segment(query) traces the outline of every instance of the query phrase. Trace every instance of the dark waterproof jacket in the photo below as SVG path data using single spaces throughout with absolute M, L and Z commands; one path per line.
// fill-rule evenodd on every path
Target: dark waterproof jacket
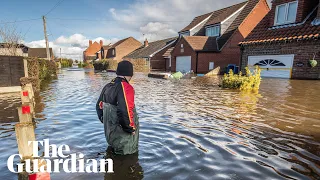
M 97 113 L 100 121 L 103 122 L 102 120 L 103 114 L 103 106 L 102 108 L 103 103 L 108 103 L 117 107 L 117 114 L 119 122 L 125 132 L 131 133 L 135 131 L 135 125 L 133 120 L 134 118 L 134 106 L 135 108 L 134 99 L 134 88 L 129 84 L 127 80 L 123 78 L 118 77 L 114 79 L 104 87 L 98 100 L 96 106 Z
M 99 119 L 104 124 L 104 128 L 106 139 L 109 145 L 113 147 L 115 153 L 124 155 L 128 154 L 132 154 L 138 151 L 139 131 L 139 122 L 137 114 L 134 105 L 134 90 L 132 86 L 123 78 L 117 77 L 104 87 L 100 96 L 97 103 L 96 108 Z M 135 135 L 131 134 L 135 131 Z

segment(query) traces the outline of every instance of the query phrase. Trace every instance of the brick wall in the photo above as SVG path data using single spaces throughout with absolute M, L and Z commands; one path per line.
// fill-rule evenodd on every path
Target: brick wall
M 114 48 L 116 49 L 115 54 L 116 56 L 113 58 L 116 60 L 122 60 L 124 56 L 125 56 L 137 49 L 141 46 L 142 46 L 142 44 L 134 38 L 131 37 L 129 38 Z
M 163 56 L 163 55 L 168 49 L 172 47 L 173 46 L 169 46 L 165 48 L 157 53 L 152 57 L 150 63 L 151 61 L 151 69 L 154 70 L 164 71 L 168 70 L 169 66 L 168 62 L 166 62 L 166 60 Z
M 242 70 L 247 66 L 248 56 L 265 55 L 275 55 L 290 54 L 294 54 L 295 56 L 293 64 L 292 75 L 292 79 L 320 79 L 320 41 L 319 40 L 315 41 L 310 41 L 286 43 L 281 43 L 283 44 L 278 43 L 259 45 L 255 45 L 245 46 L 243 49 L 241 68 Z M 316 60 L 318 61 L 318 65 L 312 69 L 309 65 L 309 60 L 312 59 L 314 54 L 316 54 Z M 303 67 L 298 67 L 296 64 L 300 62 L 304 63 Z
M 229 65 L 227 64 L 234 64 L 239 65 L 240 61 L 240 49 L 238 45 L 238 43 L 242 41 L 244 39 L 241 33 L 237 30 L 233 35 L 231 39 L 229 40 L 220 53 L 209 53 L 199 52 L 198 57 L 198 68 L 197 72 L 200 73 L 205 73 L 209 72 L 209 62 L 214 62 L 214 68 L 220 66 L 220 74 L 224 73 L 224 69 Z
M 185 40 L 184 38 L 181 38 L 177 43 L 174 49 L 171 54 L 172 58 L 172 64 L 171 71 L 175 72 L 176 70 L 176 57 L 179 56 L 191 56 L 191 70 L 196 71 L 196 53 Z M 181 52 L 181 44 L 183 44 L 183 52 Z
M 24 64 L 23 57 L 19 56 L 0 56 L 0 87 L 13 86 L 20 86 L 20 78 L 25 76 L 24 69 Z

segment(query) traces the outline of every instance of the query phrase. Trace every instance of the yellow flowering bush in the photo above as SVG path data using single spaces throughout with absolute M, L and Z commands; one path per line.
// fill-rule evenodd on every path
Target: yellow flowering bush
M 248 67 L 245 68 L 246 74 L 244 77 L 241 72 L 238 74 L 234 74 L 232 70 L 229 71 L 229 74 L 225 74 L 222 80 L 222 86 L 223 88 L 238 89 L 242 91 L 258 91 L 260 86 L 261 78 L 260 73 L 261 75 L 261 70 L 257 65 L 253 73 L 250 71 Z

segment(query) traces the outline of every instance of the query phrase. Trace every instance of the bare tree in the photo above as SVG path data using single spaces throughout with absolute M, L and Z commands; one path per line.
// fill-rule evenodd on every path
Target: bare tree
M 0 26 L 0 55 L 16 56 L 20 56 L 23 55 L 23 52 L 21 48 L 20 48 L 23 37 L 19 31 L 18 31 L 16 26 L 13 24 L 14 25 L 7 24 L 2 25 L 4 26 Z

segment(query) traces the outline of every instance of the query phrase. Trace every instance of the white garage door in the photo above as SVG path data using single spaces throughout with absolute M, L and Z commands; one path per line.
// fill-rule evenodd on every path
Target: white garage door
M 261 69 L 261 76 L 264 77 L 288 78 L 291 78 L 291 73 L 293 64 L 294 56 L 293 54 L 289 55 L 273 55 L 253 56 L 249 56 L 248 59 L 248 66 L 252 71 L 254 68 L 254 66 L 258 65 Z
M 191 71 L 191 56 L 178 56 L 176 59 L 176 71 L 179 71 L 185 73 Z

